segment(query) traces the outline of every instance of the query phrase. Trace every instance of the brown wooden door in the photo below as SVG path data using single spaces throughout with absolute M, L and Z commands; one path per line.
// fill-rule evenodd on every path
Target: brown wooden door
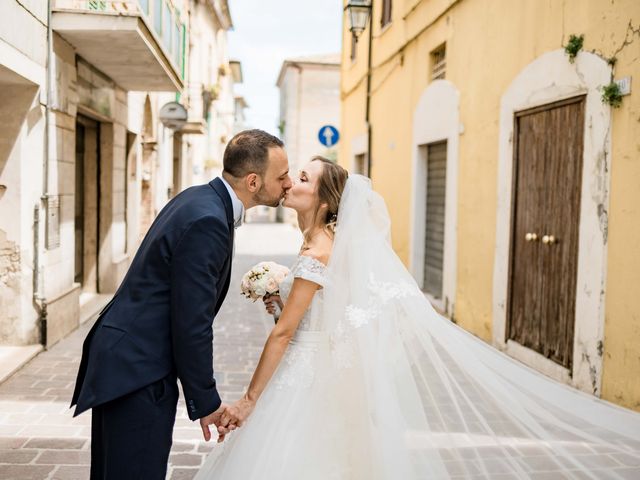
M 84 172 L 85 144 L 85 128 L 82 124 L 78 123 L 76 127 L 75 187 L 74 197 L 75 209 L 74 225 L 75 233 L 75 268 L 74 281 L 82 285 L 84 282 L 84 240 L 85 233 L 84 226 L 84 181 L 85 183 Z
M 515 121 L 514 196 L 511 249 L 511 268 L 508 323 L 508 338 L 536 351 L 567 368 L 571 368 L 573 347 L 579 218 L 584 126 L 584 97 L 579 97 L 517 114 Z
M 98 269 L 99 265 L 101 192 L 100 185 L 101 172 L 100 149 L 100 124 L 92 119 L 79 115 L 76 120 L 76 129 L 75 200 L 75 281 L 81 284 L 83 292 L 90 293 L 99 292 L 99 280 Z

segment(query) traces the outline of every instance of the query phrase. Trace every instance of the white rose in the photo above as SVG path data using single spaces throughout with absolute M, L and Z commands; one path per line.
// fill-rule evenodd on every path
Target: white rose
M 276 292 L 278 289 L 278 283 L 275 278 L 269 278 L 265 286 L 267 292 L 271 294 L 272 293 Z

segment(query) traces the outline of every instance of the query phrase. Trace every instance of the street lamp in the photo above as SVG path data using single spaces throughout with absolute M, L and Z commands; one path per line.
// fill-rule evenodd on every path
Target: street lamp
M 372 4 L 371 0 L 348 0 L 344 9 L 347 13 L 349 17 L 350 25 L 349 29 L 352 33 L 354 40 L 357 42 L 359 36 L 365 29 L 369 20 L 372 8 Z M 372 148 L 372 129 L 370 121 L 371 80 L 372 74 L 372 52 L 373 26 L 371 25 L 369 29 L 368 59 L 366 93 L 365 121 L 367 128 L 367 176 L 371 177 L 372 163 L 372 156 L 371 152 Z
M 350 29 L 356 41 L 361 33 L 363 32 L 366 27 L 371 10 L 371 0 L 349 0 L 344 9 L 348 13 L 350 24 Z

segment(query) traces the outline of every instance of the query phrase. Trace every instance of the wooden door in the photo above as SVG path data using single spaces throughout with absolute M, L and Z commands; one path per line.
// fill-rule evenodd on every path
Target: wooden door
M 101 190 L 100 185 L 100 126 L 98 122 L 83 116 L 78 116 L 76 124 L 76 147 L 75 236 L 75 281 L 81 284 L 83 292 L 90 293 L 99 292 L 98 258 L 100 241 L 99 220 Z
M 571 368 L 572 362 L 575 310 L 578 239 L 584 124 L 584 97 L 579 97 L 517 114 L 515 119 L 514 184 L 508 324 L 508 338 L 536 351 L 567 368 Z
M 75 191 L 74 195 L 75 211 L 74 225 L 75 233 L 75 266 L 74 281 L 80 284 L 84 284 L 84 237 L 85 233 L 84 226 L 84 181 L 85 183 L 84 173 L 85 127 L 79 123 L 76 126 L 75 178 Z
M 424 290 L 436 298 L 442 298 L 445 216 L 447 141 L 427 145 L 427 182 L 426 215 L 424 269 L 424 277 L 423 282 Z

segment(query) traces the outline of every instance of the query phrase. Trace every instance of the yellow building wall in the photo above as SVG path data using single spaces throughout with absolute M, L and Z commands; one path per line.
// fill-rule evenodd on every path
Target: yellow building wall
M 374 27 L 371 110 L 373 167 L 371 172 L 374 188 L 385 197 L 392 219 L 393 246 L 406 265 L 409 261 L 411 222 L 413 115 L 419 98 L 430 82 L 430 52 L 446 41 L 446 77 L 460 91 L 460 120 L 464 130 L 459 139 L 456 320 L 463 327 L 487 341 L 492 337 L 492 297 L 496 220 L 499 108 L 501 96 L 522 69 L 544 53 L 562 48 L 572 33 L 585 35 L 585 49 L 609 58 L 622 46 L 626 37 L 631 43 L 616 54 L 615 78 L 631 76 L 640 81 L 640 31 L 630 32 L 627 28 L 631 19 L 636 29 L 640 29 L 640 1 L 569 0 L 564 2 L 536 0 L 415 0 L 393 1 L 393 23 L 381 32 L 380 25 L 381 1 L 374 1 L 372 23 Z M 603 398 L 640 410 L 640 207 L 640 94 L 633 92 L 613 114 L 606 307 L 603 379 Z M 350 61 L 350 35 L 346 22 L 343 30 L 342 109 L 340 164 L 351 167 L 351 140 L 357 135 L 366 134 L 364 116 L 368 31 L 364 32 L 359 42 L 356 62 Z
M 607 37 L 606 52 L 620 48 L 626 37 L 631 43 L 616 54 L 615 78 L 631 77 L 636 83 L 632 87 L 632 94 L 624 97 L 622 107 L 613 111 L 612 148 L 610 163 L 611 178 L 608 235 L 607 281 L 605 292 L 605 331 L 603 367 L 602 397 L 616 403 L 640 411 L 640 89 L 640 6 L 640 2 L 627 1 L 616 15 L 610 14 L 603 21 L 602 35 Z M 631 34 L 626 27 L 631 17 L 636 34 Z

